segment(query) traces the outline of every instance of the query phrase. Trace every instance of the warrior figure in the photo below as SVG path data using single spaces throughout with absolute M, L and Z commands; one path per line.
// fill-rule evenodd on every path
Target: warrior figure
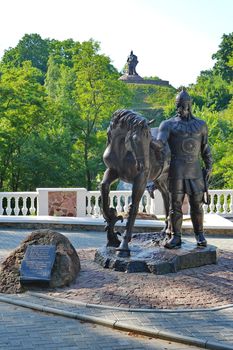
M 136 71 L 136 65 L 138 64 L 138 60 L 136 55 L 133 54 L 133 51 L 131 51 L 130 54 L 127 59 L 128 69 L 128 74 L 131 75 L 138 75 Z
M 167 142 L 171 152 L 171 161 L 168 180 L 170 203 L 170 210 L 169 214 L 172 233 L 170 239 L 166 242 L 165 247 L 170 249 L 181 247 L 181 230 L 183 217 L 182 212 L 182 206 L 185 194 L 189 195 L 188 196 L 190 207 L 190 214 L 193 226 L 195 236 L 198 246 L 206 246 L 207 242 L 204 236 L 203 229 L 203 200 L 206 189 L 200 162 L 200 157 L 205 165 L 205 173 L 208 181 L 212 168 L 212 160 L 210 148 L 208 144 L 208 131 L 206 123 L 192 115 L 191 108 L 191 98 L 183 88 L 176 98 L 176 104 L 177 114 L 173 117 L 161 123 L 158 134 L 156 144 L 162 151 Z

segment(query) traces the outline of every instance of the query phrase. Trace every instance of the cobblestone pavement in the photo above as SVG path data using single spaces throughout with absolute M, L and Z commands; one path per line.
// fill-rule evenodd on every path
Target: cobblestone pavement
M 108 305 L 135 308 L 185 308 L 210 307 L 229 304 L 233 303 L 232 291 L 233 271 L 233 238 L 224 236 L 208 237 L 209 243 L 218 246 L 220 250 L 218 264 L 184 270 L 175 274 L 160 276 L 145 273 L 139 274 L 127 274 L 104 269 L 96 265 L 93 261 L 94 247 L 102 246 L 106 239 L 105 234 L 98 232 L 73 232 L 59 231 L 67 236 L 78 251 L 81 261 L 82 269 L 75 284 L 65 289 L 46 292 L 52 296 L 98 304 L 102 303 Z M 9 348 L 4 345 L 8 338 L 17 340 L 20 335 L 20 326 L 24 330 L 22 339 L 32 333 L 28 341 L 32 341 L 31 348 L 42 348 L 43 340 L 47 342 L 43 348 L 48 349 L 57 348 L 99 349 L 102 339 L 108 334 L 108 344 L 100 349 L 171 349 L 183 349 L 180 344 L 171 344 L 153 343 L 158 340 L 139 337 L 133 337 L 121 332 L 87 324 L 83 324 L 75 320 L 71 320 L 39 313 L 0 303 L 0 316 L 1 336 L 0 349 L 13 349 L 15 345 L 8 342 Z M 79 306 L 78 311 L 90 315 L 107 319 L 120 320 L 129 324 L 159 329 L 186 336 L 218 341 L 224 344 L 228 344 L 233 350 L 233 308 L 228 308 L 216 311 L 192 312 L 181 313 L 173 311 L 172 313 L 164 312 L 155 313 L 137 312 L 127 312 L 105 309 L 87 308 L 83 309 Z M 32 230 L 0 230 L 0 258 L 6 257 Z M 74 306 L 63 303 L 47 301 L 39 299 L 41 304 L 57 307 L 66 310 L 74 310 Z M 90 340 L 84 342 L 86 347 L 77 347 L 77 341 L 81 336 L 77 334 L 90 335 Z M 21 298 L 38 303 L 38 298 L 23 294 L 14 298 Z M 42 343 L 36 343 L 38 334 L 42 334 L 46 323 L 48 330 L 45 337 L 38 335 Z M 63 328 L 68 335 L 63 335 L 68 342 L 67 344 L 60 335 Z M 120 334 L 123 344 L 118 343 L 116 334 Z M 9 330 L 9 336 L 3 336 L 5 329 Z M 60 337 L 63 345 L 54 343 Z M 3 325 L 8 323 L 13 325 L 13 329 Z M 27 324 L 32 319 L 32 329 Z M 16 323 L 13 319 L 19 317 L 20 321 Z M 72 333 L 72 329 L 77 329 L 77 333 Z M 67 329 L 61 326 L 68 324 Z M 17 336 L 12 338 L 14 331 Z M 15 311 L 17 315 L 13 316 Z
M 94 247 L 99 247 L 105 244 L 106 240 L 106 233 L 96 232 L 75 232 L 59 231 L 67 236 L 77 250 L 81 261 L 81 271 L 75 283 L 67 288 L 57 289 L 53 295 L 68 298 L 77 299 L 80 301 L 97 304 L 103 304 L 121 307 L 146 308 L 187 308 L 214 307 L 233 303 L 232 289 L 233 279 L 233 238 L 228 236 L 218 236 L 208 237 L 209 243 L 219 247 L 219 253 L 218 264 L 214 264 L 180 271 L 175 274 L 160 275 L 156 275 L 148 273 L 132 273 L 134 274 L 113 271 L 109 269 L 104 269 L 93 261 L 95 252 Z M 11 250 L 17 247 L 22 239 L 26 237 L 32 230 L 0 230 L 0 241 L 1 245 L 0 254 L 0 260 L 7 256 Z M 193 237 L 187 235 L 186 239 L 193 240 Z
M 5 350 L 25 350 L 44 349 L 69 350 L 73 349 L 84 350 L 128 350 L 132 349 L 137 350 L 178 350 L 199 349 L 199 348 L 158 339 L 154 339 L 137 335 L 127 332 L 123 332 L 92 324 L 81 322 L 77 320 L 47 314 L 3 303 L 0 303 L 0 349 Z

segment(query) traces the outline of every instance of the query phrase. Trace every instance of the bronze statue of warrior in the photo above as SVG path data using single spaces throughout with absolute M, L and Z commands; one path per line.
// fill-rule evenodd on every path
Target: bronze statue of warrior
M 168 142 L 171 153 L 171 161 L 170 165 L 168 183 L 170 202 L 170 212 L 169 212 L 172 235 L 165 245 L 166 248 L 179 248 L 181 244 L 182 210 L 182 206 L 185 194 L 189 195 L 188 196 L 190 207 L 190 213 L 194 231 L 198 246 L 206 246 L 207 242 L 204 236 L 203 229 L 203 199 L 205 190 L 205 186 L 200 161 L 201 157 L 205 165 L 207 179 L 210 175 L 212 167 L 212 160 L 210 148 L 208 144 L 208 130 L 205 121 L 199 119 L 192 115 L 191 108 L 191 98 L 183 88 L 176 98 L 176 105 L 177 113 L 174 117 L 162 122 L 159 128 L 156 144 L 156 146 L 162 149 Z
M 136 55 L 131 50 L 130 54 L 127 59 L 128 69 L 128 74 L 131 75 L 138 75 L 136 71 L 136 65 L 138 64 L 138 60 Z

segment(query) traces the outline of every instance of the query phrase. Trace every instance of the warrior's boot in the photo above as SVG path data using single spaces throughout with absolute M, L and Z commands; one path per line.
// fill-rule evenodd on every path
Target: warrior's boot
M 170 193 L 171 207 L 169 215 L 170 213 L 170 220 L 172 235 L 171 239 L 168 240 L 164 246 L 164 247 L 169 249 L 180 248 L 181 246 L 181 238 L 182 218 L 183 217 L 182 210 L 182 205 L 184 194 L 182 193 L 176 193 L 172 196 Z
M 197 242 L 197 246 L 204 247 L 208 246 L 207 245 L 207 241 L 206 240 L 203 232 L 201 232 L 197 234 L 195 232 L 195 237 Z
M 207 242 L 204 236 L 203 229 L 203 216 L 204 216 L 203 212 L 202 203 L 199 198 L 199 201 L 194 202 L 196 201 L 191 200 L 190 204 L 192 205 L 190 213 L 191 218 L 193 225 L 195 236 L 197 242 L 197 246 L 205 247 L 207 246 Z M 198 196 L 193 197 L 196 198 L 194 197 L 198 198 Z
M 172 234 L 172 238 L 167 241 L 164 246 L 166 248 L 171 249 L 180 248 L 181 246 L 181 234 L 179 234 L 175 233 L 177 234 Z

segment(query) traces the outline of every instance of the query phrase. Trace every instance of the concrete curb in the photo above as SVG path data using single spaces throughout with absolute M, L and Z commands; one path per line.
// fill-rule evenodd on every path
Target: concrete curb
M 207 309 L 203 308 L 197 309 L 199 308 L 193 309 L 148 309 L 140 308 L 142 309 L 137 309 L 122 307 L 116 307 L 102 304 L 100 305 L 98 304 L 86 303 L 78 301 L 55 297 L 41 293 L 33 292 L 27 292 L 27 294 L 33 296 L 44 299 L 52 300 L 58 302 L 74 305 L 81 306 L 88 308 L 94 308 L 105 309 L 121 311 L 127 312 L 131 312 L 158 313 L 183 313 L 202 312 L 217 311 L 229 308 L 233 308 L 233 304 L 229 304 L 221 306 L 209 308 Z
M 137 326 L 131 326 L 123 322 L 116 320 L 112 320 L 112 321 L 92 316 L 72 312 L 54 308 L 50 307 L 42 306 L 38 304 L 17 300 L 13 300 L 12 298 L 8 298 L 0 295 L 0 302 L 3 302 L 43 312 L 75 319 L 96 324 L 115 329 L 128 332 L 132 332 L 146 336 L 185 344 L 190 345 L 198 346 L 204 348 L 214 350 L 233 350 L 232 346 L 219 343 L 221 342 L 208 341 L 204 339 L 199 339 L 194 337 L 190 337 L 176 334 L 171 332 L 160 331 L 155 329 L 154 330 L 149 328 Z

